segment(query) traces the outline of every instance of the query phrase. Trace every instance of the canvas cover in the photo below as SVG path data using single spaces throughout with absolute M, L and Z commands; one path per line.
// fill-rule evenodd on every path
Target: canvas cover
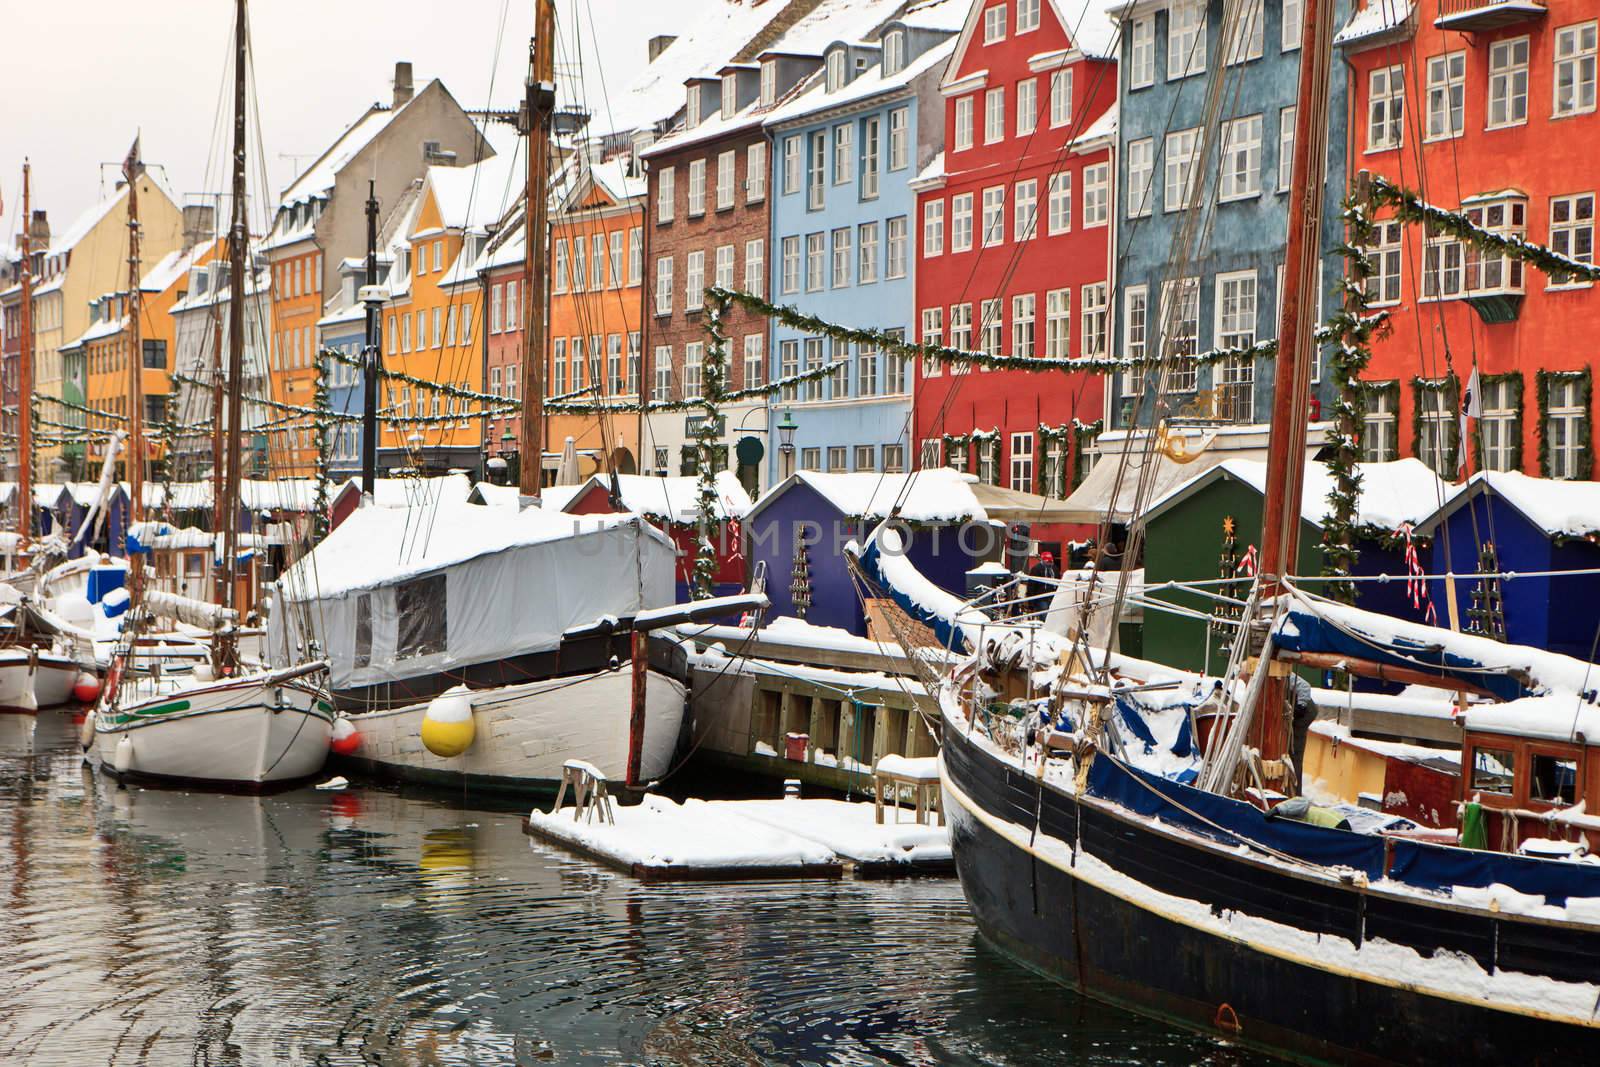
M 620 616 L 669 604 L 673 596 L 674 548 L 670 539 L 636 516 L 555 516 L 533 508 L 518 512 L 459 504 L 409 509 L 370 507 L 360 509 L 284 575 L 269 623 L 269 656 L 274 667 L 325 656 L 329 661 L 333 688 L 340 689 L 403 680 L 558 647 L 563 631 L 608 616 Z

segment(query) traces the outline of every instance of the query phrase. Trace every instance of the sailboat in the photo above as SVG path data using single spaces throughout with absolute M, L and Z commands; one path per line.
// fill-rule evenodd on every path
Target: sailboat
M 259 789 L 307 778 L 321 770 L 328 752 L 334 717 L 333 704 L 324 684 L 327 662 L 315 658 L 268 670 L 251 669 L 241 655 L 238 630 L 239 497 L 241 474 L 241 415 L 247 296 L 246 126 L 247 22 L 245 0 L 237 0 L 235 12 L 234 87 L 233 218 L 229 247 L 232 299 L 227 380 L 226 449 L 222 496 L 215 509 L 224 550 L 216 604 L 143 588 L 142 559 L 136 553 L 130 561 L 130 596 L 124 635 L 92 724 L 91 758 L 100 768 L 120 778 L 199 784 L 232 789 Z M 140 625 L 158 614 L 212 631 L 210 663 L 177 666 L 144 654 L 139 641 Z M 143 445 L 137 369 L 132 378 L 130 476 L 136 505 L 142 494 Z
M 1583 804 L 1600 798 L 1593 739 L 1600 739 L 1600 693 L 1584 661 L 1385 617 L 1312 596 L 1293 579 L 1313 341 L 1311 287 L 1317 256 L 1314 221 L 1320 211 L 1320 164 L 1318 103 L 1326 107 L 1331 6 L 1310 4 L 1306 14 L 1290 213 L 1260 563 L 1223 678 L 1202 678 L 1090 646 L 1088 622 L 1069 633 L 1005 612 L 1004 589 L 969 601 L 938 589 L 905 557 L 897 530 L 883 526 L 852 553 L 865 586 L 892 598 L 916 626 L 887 617 L 908 650 L 937 644 L 961 654 L 953 669 L 927 668 L 937 697 L 942 795 L 961 887 L 984 938 L 1021 963 L 1085 994 L 1238 1044 L 1326 1064 L 1591 1062 L 1600 1048 L 1600 867 L 1584 858 L 1600 841 L 1600 825 Z M 1386 669 L 1444 689 L 1480 695 L 1465 713 L 1460 782 L 1442 802 L 1462 806 L 1460 837 L 1384 812 L 1292 798 L 1295 770 L 1283 711 L 1290 667 L 1297 662 Z

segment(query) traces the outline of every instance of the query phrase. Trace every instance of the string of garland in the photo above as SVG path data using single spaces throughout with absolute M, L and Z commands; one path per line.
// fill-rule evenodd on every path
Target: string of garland
M 506 405 L 506 397 L 463 388 L 422 378 L 391 368 L 380 366 L 377 370 L 380 379 L 412 386 L 443 395 L 484 404 Z M 321 355 L 326 358 L 365 371 L 365 362 L 361 357 L 330 348 L 322 348 Z
M 1040 453 L 1045 462 L 1041 472 L 1041 495 L 1058 499 L 1065 499 L 1069 477 L 1069 457 L 1075 435 L 1073 425 L 1068 422 L 1055 427 L 1040 422 L 1037 430 L 1040 441 Z M 1058 446 L 1058 454 L 1052 458 L 1052 445 Z
M 1592 282 L 1600 281 L 1600 266 L 1575 259 L 1528 241 L 1523 236 L 1487 229 L 1473 222 L 1468 215 L 1429 204 L 1418 195 L 1379 175 L 1368 175 L 1370 205 L 1392 209 L 1393 217 L 1403 222 L 1424 224 L 1433 235 L 1447 235 L 1493 255 L 1503 255 L 1535 267 L 1559 282 L 1572 280 Z
M 1538 428 L 1538 458 L 1541 477 L 1553 477 L 1549 443 L 1550 409 L 1550 396 L 1552 387 L 1559 384 L 1574 383 L 1578 384 L 1578 395 L 1575 406 L 1584 413 L 1581 422 L 1580 442 L 1573 471 L 1566 472 L 1565 477 L 1586 479 L 1592 474 L 1594 457 L 1592 418 L 1589 414 L 1592 397 L 1592 373 L 1588 368 L 1575 371 L 1539 370 L 1536 379 L 1540 416 Z
M 76 412 L 117 422 L 123 422 L 127 421 L 127 416 L 113 412 L 98 409 L 61 397 L 44 397 L 35 395 L 33 399 L 34 408 L 43 403 L 51 403 L 63 409 Z
M 1147 365 L 1160 365 L 1163 357 L 1153 354 L 1138 360 L 1110 357 L 1084 357 L 1062 358 L 997 355 L 908 340 L 895 331 L 872 328 L 844 327 L 804 312 L 793 306 L 774 303 L 752 293 L 713 286 L 706 290 L 707 298 L 723 298 L 751 313 L 775 320 L 790 328 L 812 336 L 825 336 L 837 342 L 869 346 L 908 359 L 918 358 L 962 366 L 977 366 L 992 370 L 1020 370 L 1036 372 L 1075 372 L 1113 373 Z M 1226 359 L 1261 358 L 1276 355 L 1276 340 L 1266 340 L 1241 348 L 1213 349 L 1182 358 L 1197 364 L 1212 364 Z
M 1104 419 L 1097 419 L 1092 422 L 1085 423 L 1075 417 L 1072 421 L 1073 443 L 1073 472 L 1072 481 L 1074 489 L 1080 484 L 1087 473 L 1085 465 L 1089 447 L 1105 428 Z
M 1366 401 L 1359 377 L 1371 361 L 1371 340 L 1387 330 L 1387 316 L 1369 313 L 1369 284 L 1376 268 L 1366 251 L 1376 243 L 1376 227 L 1353 193 L 1342 204 L 1342 217 L 1346 227 L 1345 242 L 1338 248 L 1346 268 L 1340 283 L 1343 300 L 1326 325 L 1334 340 L 1327 357 L 1334 395 L 1327 465 L 1330 473 L 1329 512 L 1322 525 L 1323 574 L 1339 579 L 1350 578 L 1360 555 L 1355 527 L 1363 478 L 1359 466 Z M 1331 598 L 1354 605 L 1357 597 L 1357 583 L 1337 579 L 1322 590 Z
M 703 407 L 704 400 L 702 396 L 673 400 L 618 400 L 587 403 L 546 401 L 545 410 L 563 414 L 598 414 L 604 412 L 642 413 L 646 414 L 684 412 Z M 723 404 L 736 403 L 778 394 L 782 391 L 835 373 L 848 366 L 848 360 L 837 360 L 760 385 L 724 393 L 719 402 Z M 708 290 L 708 307 L 711 301 Z
M 465 419 L 494 418 L 520 413 L 520 406 L 508 404 L 501 398 L 499 407 L 494 410 L 467 411 L 454 414 L 403 416 L 392 414 L 392 408 L 379 410 L 378 420 L 389 425 L 433 425 L 455 422 Z M 340 412 L 329 410 L 320 413 L 316 407 L 297 405 L 258 396 L 245 396 L 243 402 L 292 413 L 297 417 L 316 419 L 321 416 L 330 421 L 359 423 L 363 418 L 360 414 Z M 173 373 L 172 381 L 210 388 L 212 384 L 185 375 Z M 278 425 L 272 423 L 251 429 L 255 432 Z M 284 419 L 283 424 L 294 420 Z

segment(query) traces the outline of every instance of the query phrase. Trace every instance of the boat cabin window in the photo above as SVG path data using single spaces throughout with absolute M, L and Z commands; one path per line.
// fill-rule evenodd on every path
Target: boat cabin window
M 1515 774 L 1515 753 L 1509 749 L 1478 747 L 1473 752 L 1472 791 L 1477 792 L 1488 792 L 1510 795 L 1514 792 Z
M 372 626 L 371 595 L 363 593 L 356 596 L 356 611 L 353 667 L 360 668 L 370 666 L 372 645 Z
M 1549 754 L 1534 753 L 1532 757 L 1532 772 L 1529 794 L 1530 799 L 1557 805 L 1572 805 L 1576 799 L 1577 764 L 1575 759 Z
M 396 588 L 396 607 L 398 619 L 396 658 L 417 657 L 446 651 L 447 646 L 446 577 L 442 574 L 435 574 L 404 583 Z

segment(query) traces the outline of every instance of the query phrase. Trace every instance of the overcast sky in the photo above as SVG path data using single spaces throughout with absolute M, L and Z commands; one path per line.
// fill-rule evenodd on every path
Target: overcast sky
M 227 186 L 226 143 L 231 137 L 231 96 L 223 97 L 222 152 L 214 142 L 225 67 L 231 52 L 232 3 L 227 0 L 164 0 L 140 5 L 114 0 L 0 0 L 0 199 L 0 248 L 15 244 L 23 156 L 32 158 L 34 207 L 45 209 L 57 234 L 114 182 L 118 165 L 139 130 L 147 166 L 162 165 L 178 198 Z M 267 180 L 275 195 L 372 102 L 391 102 L 393 62 L 410 60 L 418 89 L 431 77 L 441 78 L 464 108 L 515 107 L 521 96 L 533 19 L 533 0 L 252 0 L 250 14 Z M 563 60 L 577 55 L 571 43 L 578 34 L 589 100 L 600 101 L 601 77 L 612 94 L 628 84 L 645 60 L 647 39 L 691 17 L 697 0 L 556 0 Z

